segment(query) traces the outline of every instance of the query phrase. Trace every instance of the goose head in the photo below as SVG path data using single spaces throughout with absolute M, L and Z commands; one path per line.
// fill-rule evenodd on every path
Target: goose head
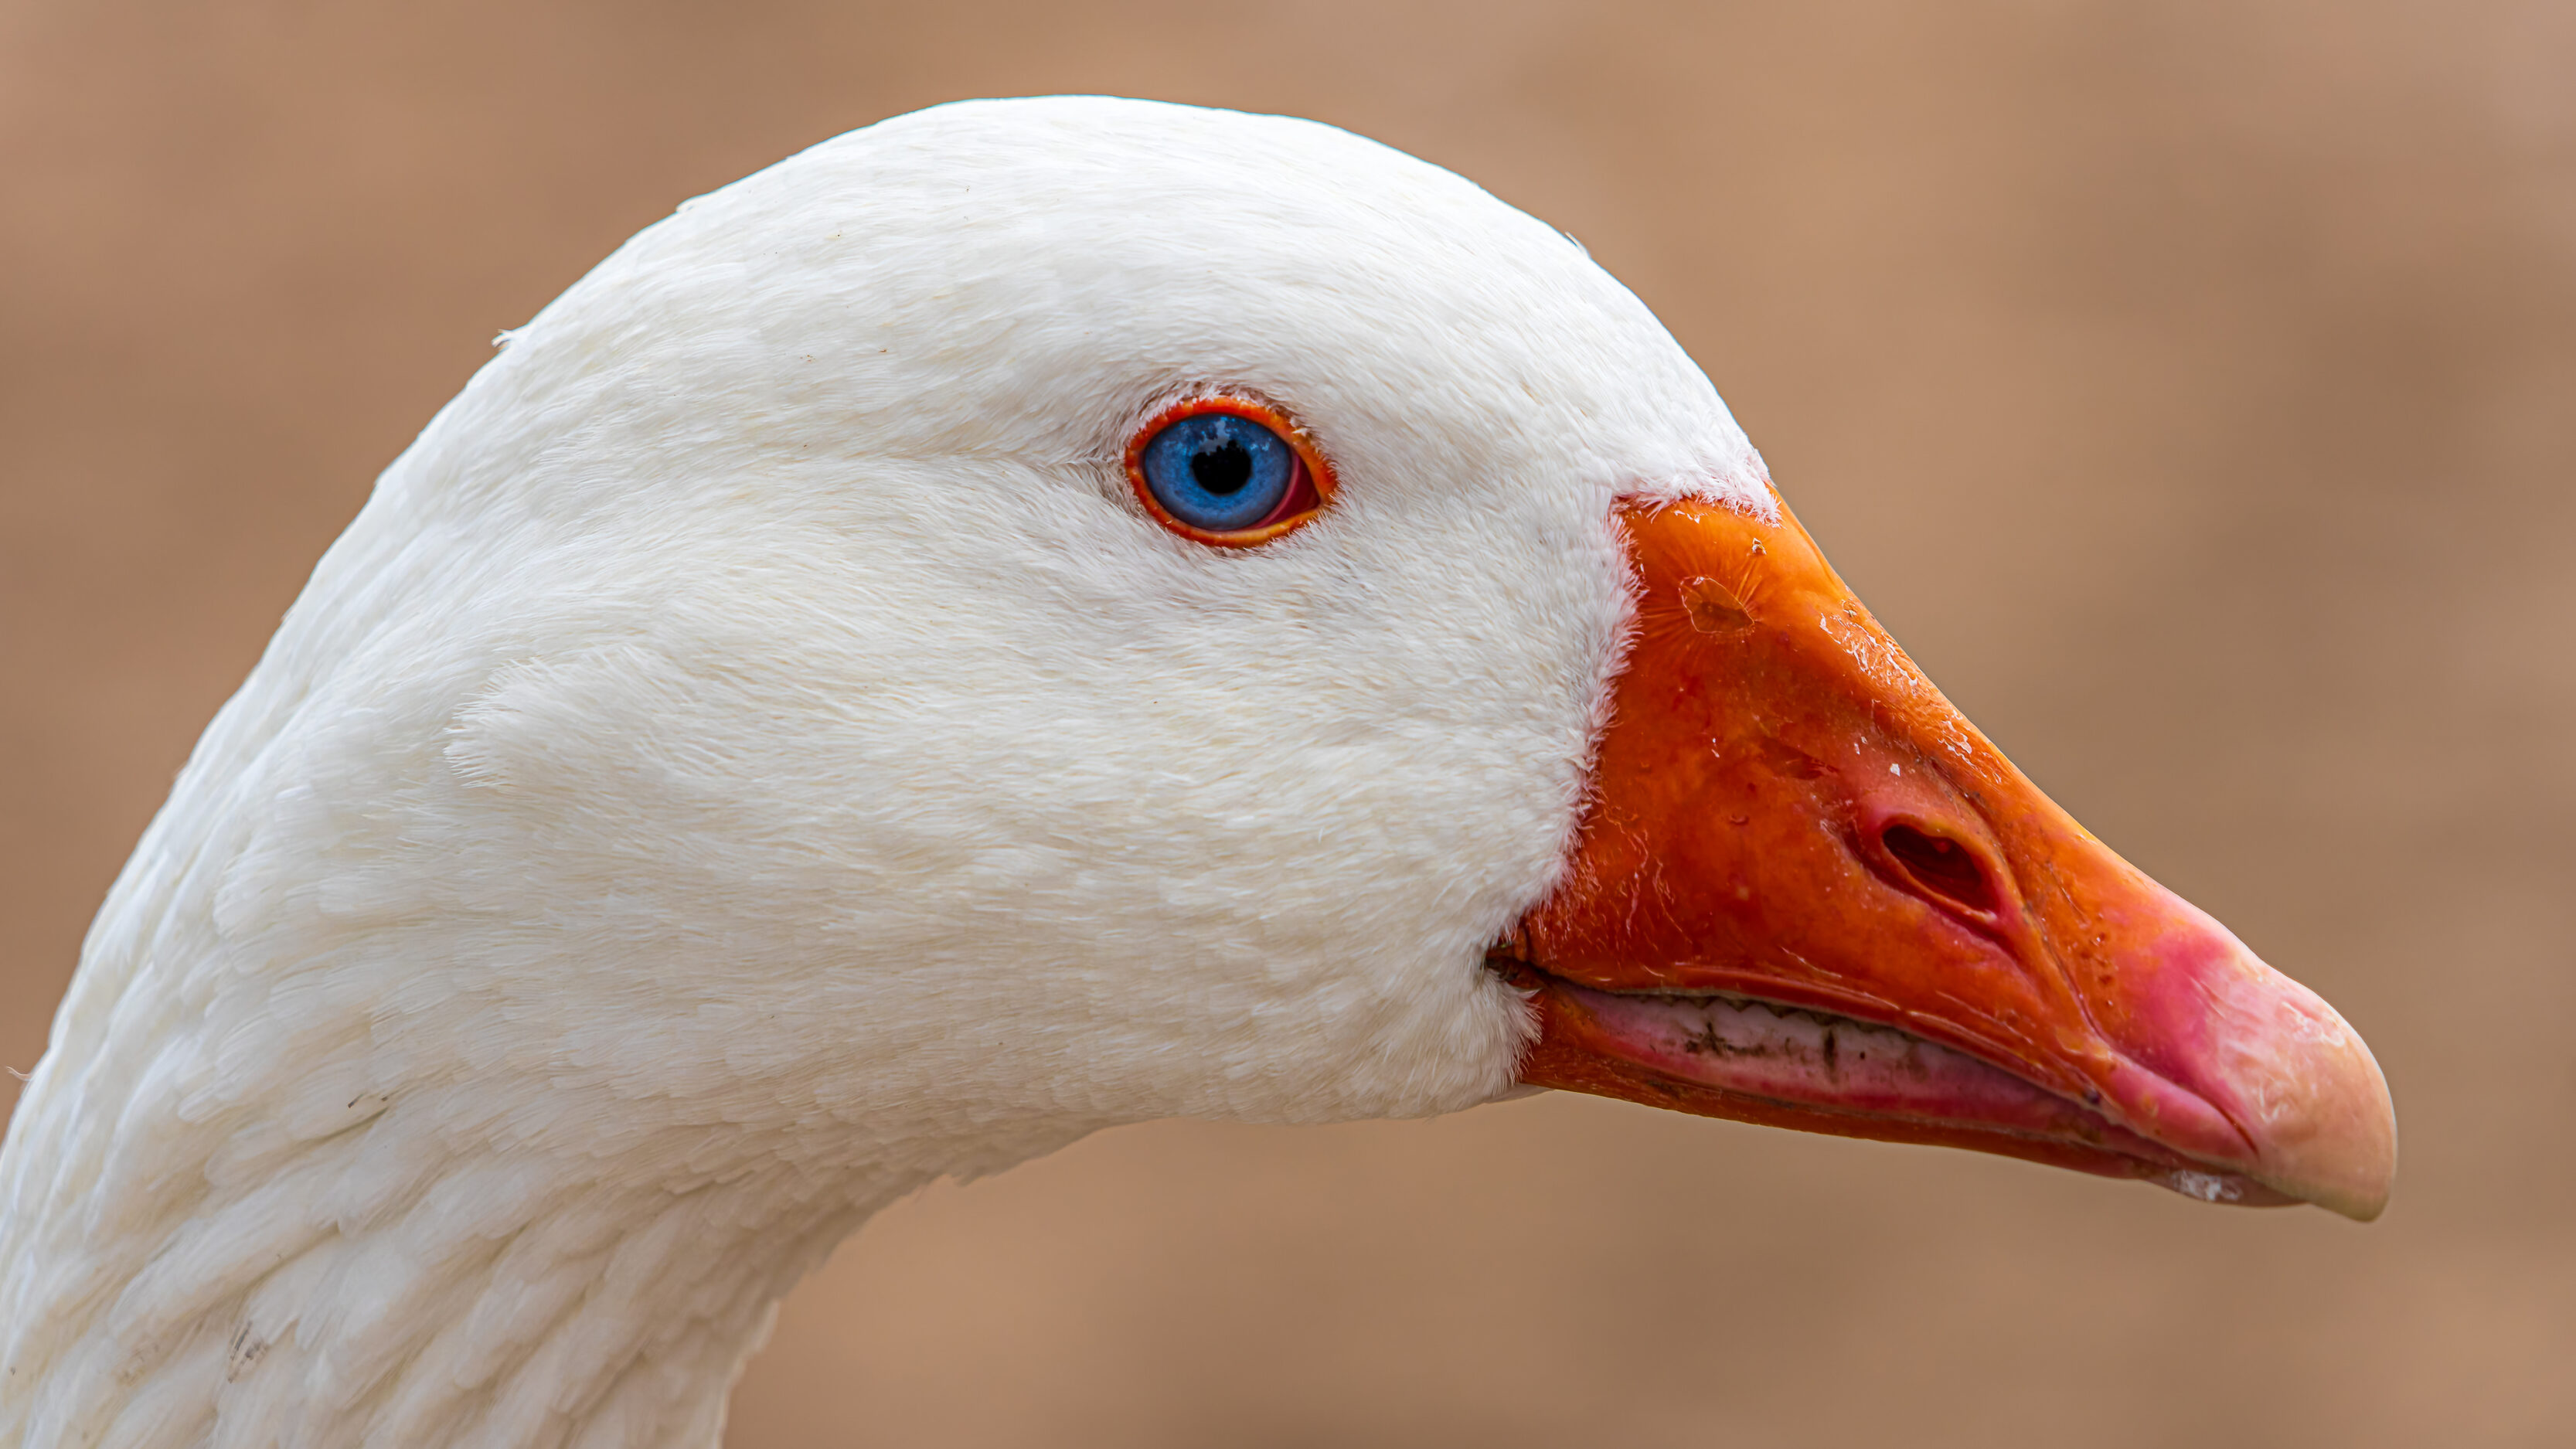
M 578 1272 L 527 1243 L 678 1222 L 623 1271 L 598 1247 L 581 1295 L 622 1271 L 697 1285 L 700 1318 L 744 1323 L 871 1207 L 933 1175 L 991 1171 L 1106 1125 L 1172 1116 L 1297 1123 L 1444 1113 L 1541 1086 L 1831 1133 L 1981 1148 L 2241 1202 L 2306 1200 L 2368 1218 L 2394 1170 L 2390 1099 L 2368 1051 L 2330 1008 L 2083 832 L 1937 693 L 1824 563 L 1704 374 L 1642 304 L 1563 235 L 1429 164 L 1316 123 L 1100 98 L 955 104 L 853 132 L 692 203 L 635 238 L 516 333 L 391 468 L 203 743 L 104 910 L 0 1170 L 12 1360 L 70 1385 L 141 1357 L 272 1390 L 261 1412 L 309 1414 L 328 1383 L 380 1428 L 486 1380 L 451 1364 L 421 1390 L 442 1304 L 481 1303 L 492 1343 L 558 1342 L 489 1305 L 493 1281 Z M 57 1423 L 109 1401 L 61 1388 Z

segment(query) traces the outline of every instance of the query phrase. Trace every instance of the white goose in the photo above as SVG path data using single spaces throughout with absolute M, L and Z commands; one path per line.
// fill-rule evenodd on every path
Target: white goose
M 940 1175 L 989 1173 L 1111 1124 L 1175 1115 L 1296 1123 L 1453 1112 L 1527 1086 L 1563 1086 L 1822 1131 L 1983 1147 L 2240 1201 L 2309 1200 L 2368 1218 L 2394 1172 L 2394 1121 L 2376 1064 L 2334 1012 L 2082 833 L 1941 699 L 1823 566 L 1709 383 L 1644 307 L 1561 235 L 1433 166 L 1316 124 L 1112 99 L 950 105 L 846 135 L 687 206 L 633 240 L 519 331 L 391 468 L 203 741 L 105 904 L 0 1161 L 0 1443 L 33 1446 L 702 1446 L 718 1438 L 727 1388 L 787 1288 L 878 1207 Z

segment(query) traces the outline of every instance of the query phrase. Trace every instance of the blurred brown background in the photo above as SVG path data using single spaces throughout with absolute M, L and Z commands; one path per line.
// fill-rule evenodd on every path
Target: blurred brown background
M 935 1191 L 876 1222 L 799 1295 L 736 1399 L 736 1449 L 856 1444 L 1200 1446 L 2554 1444 L 2576 1442 L 2576 1048 L 2576 500 L 2576 5 L 2535 3 L 1454 4 L 178 4 L 20 0 L 0 8 L 0 962 L 0 1063 L 32 1065 L 88 916 L 188 747 L 381 468 L 515 323 L 673 203 L 843 129 L 954 96 L 1098 90 L 1299 113 L 1349 126 L 1458 169 L 1581 237 L 1702 359 L 1841 568 L 1960 703 L 2097 832 L 2339 1004 L 2375 1044 L 2400 1100 L 2405 1163 L 2390 1216 L 2366 1230 L 2313 1211 L 2243 1213 L 1997 1160 L 1813 1139 L 1558 1097 L 1433 1122 L 1287 1132 L 1172 1124 L 1111 1134 L 993 1181 Z

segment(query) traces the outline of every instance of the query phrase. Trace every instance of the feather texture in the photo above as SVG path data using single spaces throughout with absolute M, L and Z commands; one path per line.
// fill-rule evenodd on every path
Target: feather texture
M 1556 879 L 1630 610 L 1611 498 L 1656 490 L 1761 505 L 1761 464 L 1704 377 L 1642 305 L 1558 233 L 1438 168 L 1319 124 L 1079 97 L 950 105 L 851 133 L 680 208 L 521 327 L 393 465 L 204 738 L 105 904 L 0 1161 L 0 1442 L 68 1446 L 704 1446 L 778 1296 L 879 1205 L 941 1174 L 986 1174 L 1110 1124 L 1174 1115 L 1295 1123 L 1456 1111 L 1507 1091 L 1529 1024 L 1481 951 Z M 1333 458 L 1342 494 L 1314 525 L 1254 551 L 1203 549 L 1151 524 L 1116 470 L 1129 428 L 1164 401 L 1208 385 L 1251 390 L 1299 417 Z

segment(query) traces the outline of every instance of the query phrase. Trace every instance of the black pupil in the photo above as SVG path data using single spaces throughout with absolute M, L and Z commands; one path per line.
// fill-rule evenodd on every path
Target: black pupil
M 1230 495 L 1242 489 L 1250 480 L 1254 464 L 1249 452 L 1241 443 L 1229 436 L 1202 446 L 1191 454 L 1190 463 L 1192 478 L 1199 488 L 1213 495 Z

